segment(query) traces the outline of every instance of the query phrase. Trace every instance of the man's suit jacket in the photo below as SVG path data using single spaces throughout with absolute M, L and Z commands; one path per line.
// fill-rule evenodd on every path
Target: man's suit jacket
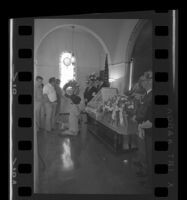
M 152 122 L 152 91 L 151 91 L 147 94 L 146 94 L 142 100 L 143 103 L 141 104 L 140 105 L 137 109 L 136 114 L 136 119 L 138 123 L 142 123 L 144 121 L 150 120 L 148 121 Z
M 90 88 L 87 87 L 84 93 L 84 99 L 87 100 L 87 104 L 93 97 L 93 93 L 97 94 L 95 93 L 97 93 L 97 88 L 95 88 L 94 86 Z

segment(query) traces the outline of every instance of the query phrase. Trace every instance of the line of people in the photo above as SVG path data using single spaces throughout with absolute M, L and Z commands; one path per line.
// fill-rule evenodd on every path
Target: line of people
M 43 77 L 39 76 L 37 76 L 35 82 L 34 96 L 35 98 L 35 117 L 36 127 L 37 131 L 44 129 L 45 131 L 50 132 L 56 129 L 58 125 L 56 124 L 60 122 L 61 100 L 64 98 L 66 98 L 65 91 L 62 90 L 60 86 L 60 80 L 55 78 L 56 77 L 51 77 L 48 81 L 48 83 L 44 85 L 43 82 Z M 78 123 L 80 116 L 80 109 L 79 105 L 81 101 L 81 98 L 77 95 L 73 94 L 68 97 L 69 98 L 71 103 L 69 113 L 69 122 L 68 126 L 61 122 L 61 128 L 63 131 L 65 127 L 69 127 L 70 128 L 63 133 L 76 135 L 79 131 L 77 122 Z M 84 101 L 85 105 L 97 94 L 102 87 L 106 87 L 104 81 L 99 77 L 94 76 L 96 75 L 90 75 L 87 84 L 87 86 L 84 92 Z
M 43 86 L 43 77 L 37 75 L 36 79 L 34 91 L 35 92 L 34 96 L 35 100 L 35 117 L 36 127 L 37 131 L 41 129 L 45 129 L 48 133 L 49 132 L 55 129 L 55 125 L 57 120 L 59 116 L 61 103 L 61 99 L 63 95 L 62 91 L 60 87 L 60 80 L 55 78 L 55 77 L 50 78 L 47 84 Z

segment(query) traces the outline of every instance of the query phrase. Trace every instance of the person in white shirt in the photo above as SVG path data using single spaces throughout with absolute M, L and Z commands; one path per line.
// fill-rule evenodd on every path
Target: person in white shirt
M 56 112 L 57 98 L 56 92 L 54 87 L 55 85 L 56 80 L 53 76 L 52 78 L 50 78 L 48 83 L 44 86 L 43 91 L 43 93 L 45 101 L 45 109 L 46 113 L 45 126 L 45 130 L 49 132 L 55 129 L 55 116 Z

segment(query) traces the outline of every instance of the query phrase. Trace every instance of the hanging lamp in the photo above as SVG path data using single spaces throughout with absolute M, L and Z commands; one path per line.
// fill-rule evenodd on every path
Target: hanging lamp
M 75 26 L 72 26 L 72 55 L 71 60 L 72 64 L 74 64 L 76 60 L 75 61 L 74 47 L 74 30 Z

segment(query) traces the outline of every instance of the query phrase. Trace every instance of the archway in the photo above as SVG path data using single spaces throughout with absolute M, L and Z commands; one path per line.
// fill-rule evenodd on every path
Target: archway
M 126 86 L 125 91 L 129 90 L 129 84 L 137 81 L 138 77 L 144 71 L 148 68 L 148 66 L 152 60 L 152 54 L 151 56 L 152 50 L 152 25 L 150 20 L 144 19 L 140 19 L 136 25 L 132 33 L 128 42 L 128 43 L 125 56 L 125 61 L 126 59 L 128 77 L 130 77 L 125 80 L 126 82 Z M 148 57 L 149 61 L 147 63 L 145 60 L 146 65 L 145 67 L 141 67 L 141 69 L 134 66 L 135 62 L 134 56 L 136 58 L 138 53 L 142 54 L 141 53 L 140 51 L 138 52 L 137 49 L 143 48 L 143 45 L 144 47 L 146 43 L 147 45 L 142 51 L 150 52 L 150 54 Z M 133 60 L 133 70 L 131 64 L 132 58 Z M 143 44 L 140 45 L 140 43 L 141 39 Z M 146 36 L 143 34 L 147 31 Z M 136 59 L 136 65 L 138 61 Z
M 61 69 L 65 67 L 61 65 L 61 56 L 63 52 L 67 52 L 71 53 L 71 49 L 72 50 L 76 59 L 75 65 L 76 65 L 75 69 L 76 73 L 76 79 L 80 87 L 80 96 L 82 97 L 86 86 L 86 82 L 87 76 L 91 73 L 96 72 L 100 72 L 104 66 L 103 64 L 104 62 L 103 55 L 109 53 L 104 43 L 99 40 L 95 37 L 89 32 L 79 28 L 75 25 L 75 29 L 74 30 L 76 34 L 71 38 L 73 25 L 69 24 L 68 25 L 56 27 L 45 35 L 41 40 L 37 47 L 35 49 L 35 62 L 37 59 L 37 63 L 35 63 L 35 74 L 42 76 L 44 79 L 44 85 L 50 77 L 56 77 L 62 80 L 64 76 L 69 75 L 69 70 L 65 73 L 61 73 Z M 64 109 L 62 105 L 62 111 L 66 113 L 69 109 L 67 105 Z M 110 54 L 107 55 L 110 61 Z M 73 43 L 72 38 L 75 38 Z M 60 85 L 63 86 L 64 82 Z M 67 67 L 69 68 L 69 64 Z
M 75 24 L 66 24 L 58 26 L 57 26 L 53 28 L 44 35 L 40 40 L 39 44 L 36 46 L 35 51 L 35 58 L 36 58 L 37 52 L 43 40 L 51 33 L 56 30 L 62 28 L 75 26 L 73 27 L 78 28 L 87 32 L 93 36 L 95 38 L 96 38 L 103 48 L 105 52 L 108 56 L 108 63 L 110 66 L 111 62 L 111 58 L 110 53 L 105 43 L 101 37 L 93 31 L 90 29 L 84 26 Z M 34 60 L 35 64 L 37 64 L 37 63 L 36 59 L 35 62 Z

